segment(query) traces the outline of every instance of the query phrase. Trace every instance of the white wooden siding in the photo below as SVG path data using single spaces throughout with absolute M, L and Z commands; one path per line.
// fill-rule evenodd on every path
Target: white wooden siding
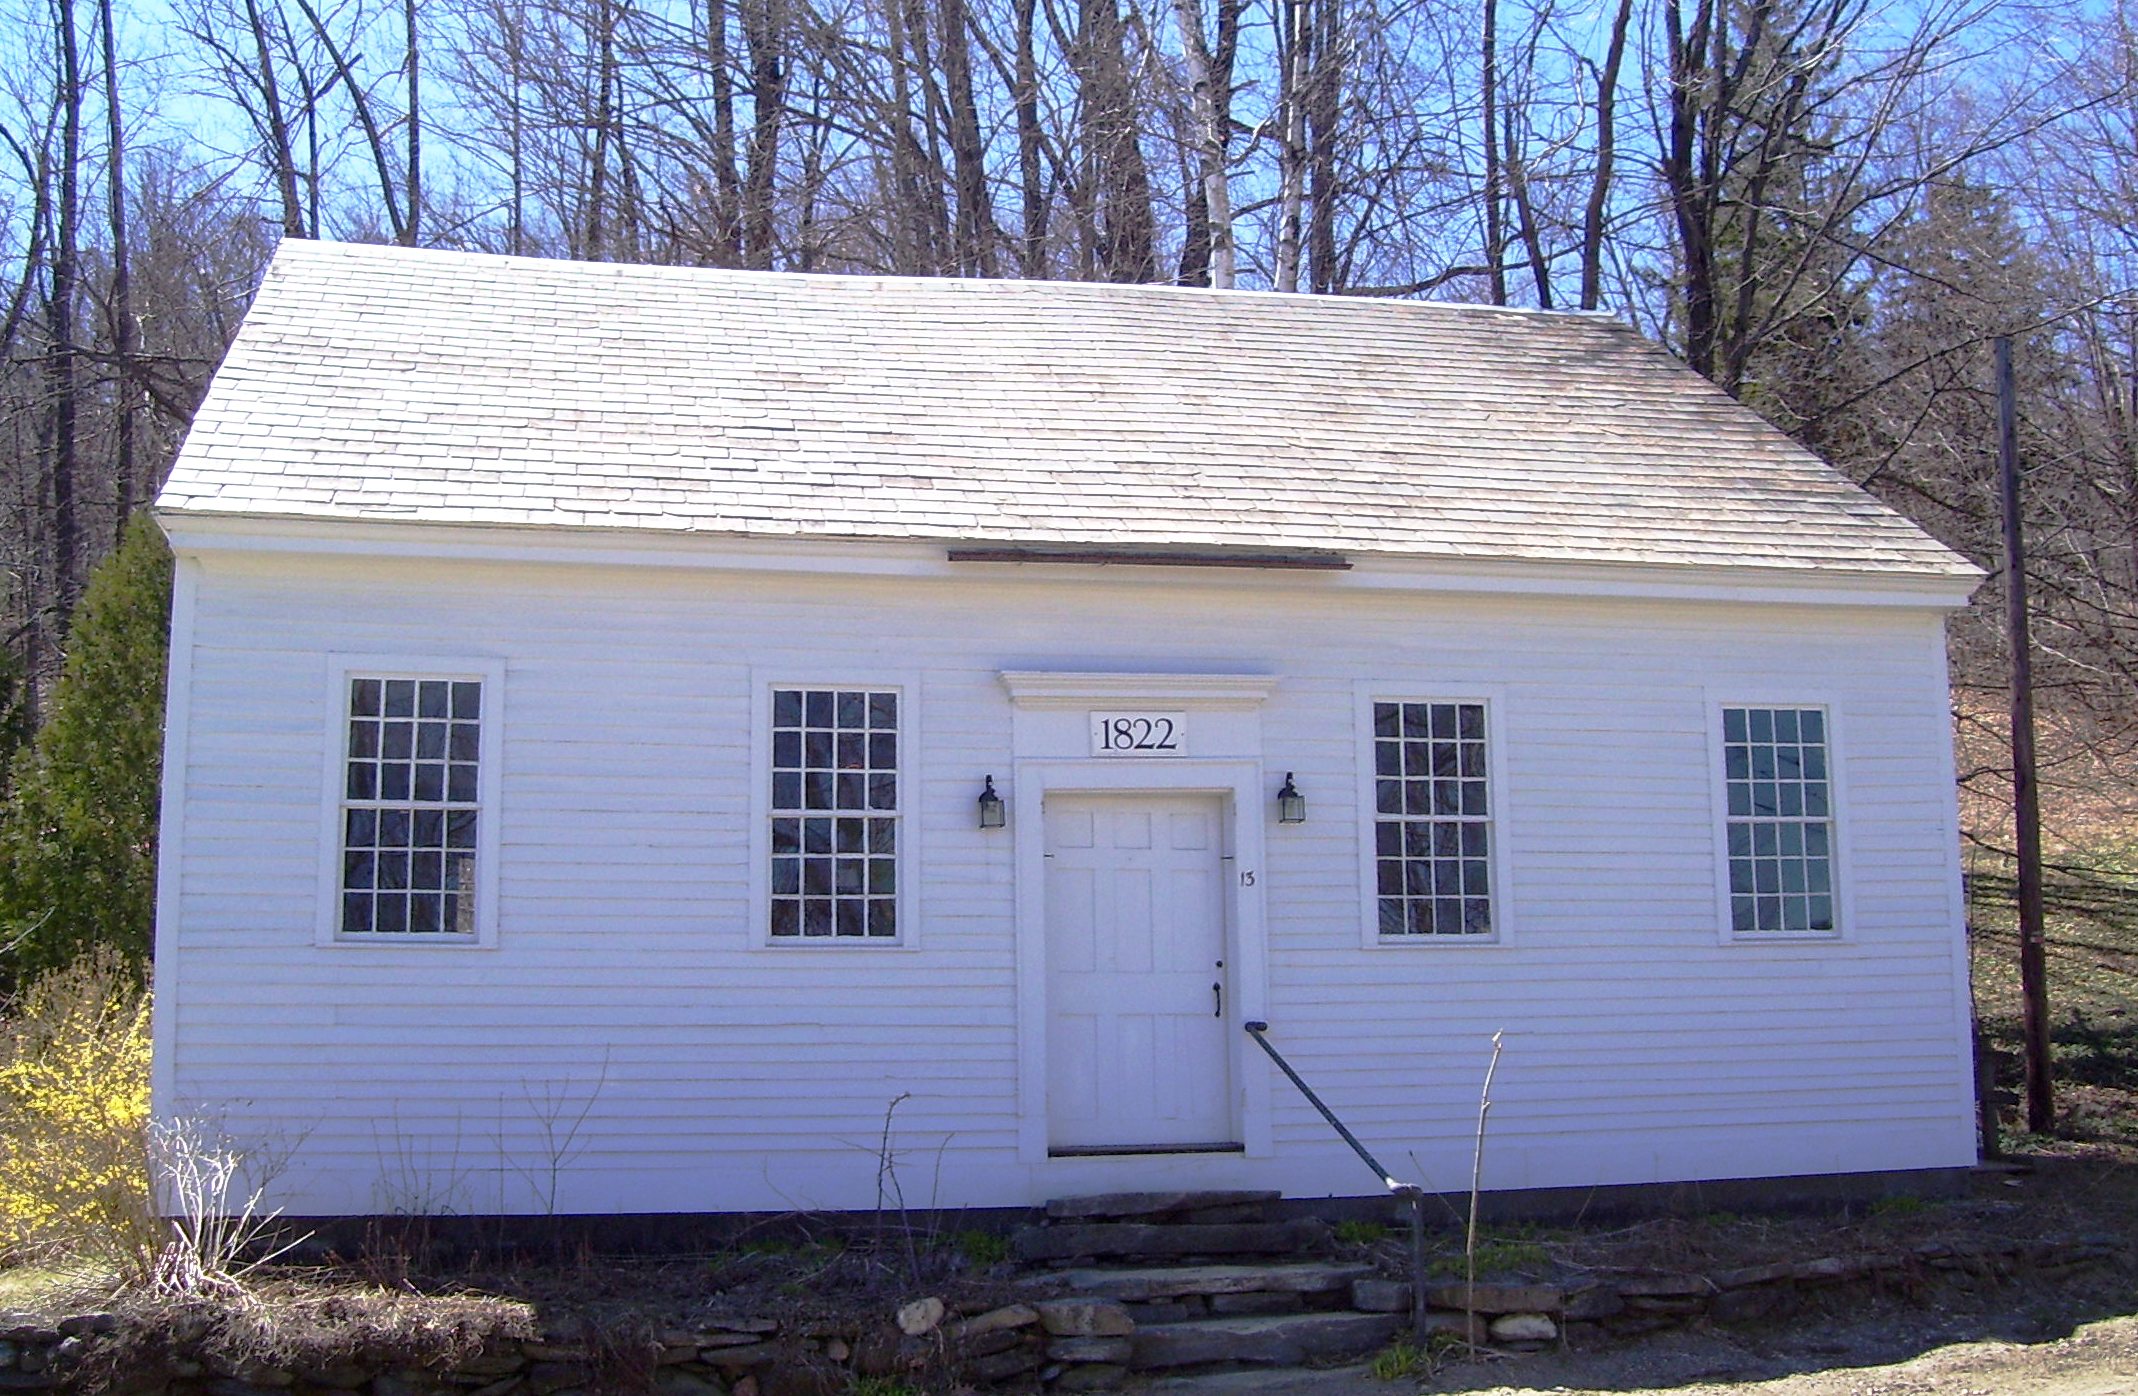
M 1487 1187 L 1559 1186 L 1966 1165 L 1974 1155 L 1941 618 L 1932 611 L 1346 592 L 1315 578 L 1207 585 L 1188 575 L 1077 571 L 1049 580 L 838 578 L 214 553 L 202 557 L 192 611 L 179 847 L 170 854 L 159 955 L 160 1111 L 216 1111 L 234 1133 L 292 1153 L 273 1200 L 293 1211 L 649 1211 L 874 1207 L 886 1107 L 907 1205 L 1001 1205 L 1124 1185 L 1275 1186 L 1297 1196 L 1371 1191 L 1365 1171 L 1281 1080 L 1269 1087 L 1273 1154 L 1020 1162 L 1018 1081 L 1012 839 L 973 827 L 981 776 L 1011 788 L 1008 669 L 1272 673 L 1280 680 L 1260 712 L 1268 790 L 1293 770 L 1311 819 L 1265 830 L 1268 1014 L 1274 1040 L 1377 1153 L 1435 1188 L 1466 1187 L 1478 1087 L 1494 1031 L 1507 1032 L 1484 1171 Z M 341 651 L 501 661 L 500 793 L 482 836 L 500 839 L 495 949 L 314 944 L 324 751 L 341 737 L 323 703 L 326 656 Z M 906 681 L 919 738 L 900 795 L 919 836 L 917 950 L 768 951 L 749 914 L 753 673 L 871 670 Z M 1395 695 L 1491 690 L 1497 706 L 1495 831 L 1510 870 L 1506 945 L 1362 946 L 1357 696 L 1361 683 Z M 1718 940 L 1710 696 L 1806 692 L 1835 707 L 1852 904 L 1841 943 L 1744 944 Z

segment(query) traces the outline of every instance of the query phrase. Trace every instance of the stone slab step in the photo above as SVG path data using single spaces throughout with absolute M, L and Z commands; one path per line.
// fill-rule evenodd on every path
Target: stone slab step
M 1019 1283 L 1032 1288 L 1103 1297 L 1123 1302 L 1145 1302 L 1195 1295 L 1211 1296 L 1265 1293 L 1307 1296 L 1344 1292 L 1355 1281 L 1372 1276 L 1376 1271 L 1370 1264 L 1305 1263 L 1227 1264 L 1136 1269 L 1096 1268 L 1068 1269 L 1031 1277 Z
M 1230 1208 L 1257 1207 L 1277 1201 L 1281 1195 L 1278 1191 L 1237 1190 L 1171 1191 L 1117 1193 L 1055 1199 L 1046 1203 L 1046 1214 L 1050 1219 L 1092 1221 L 1155 1217 Z
M 1348 1313 L 1310 1313 L 1290 1315 L 1224 1317 L 1142 1327 L 1134 1335 L 1131 1365 L 1137 1370 L 1148 1371 L 1224 1363 L 1283 1367 L 1355 1360 L 1386 1346 L 1408 1326 L 1403 1316 Z
M 1326 1224 L 1311 1217 L 1291 1221 L 1208 1224 L 1099 1223 L 1058 1225 L 1021 1229 L 1012 1238 L 1013 1255 L 1023 1262 L 1061 1262 L 1086 1257 L 1094 1259 L 1143 1259 L 1239 1255 L 1292 1256 L 1325 1252 L 1332 1236 Z

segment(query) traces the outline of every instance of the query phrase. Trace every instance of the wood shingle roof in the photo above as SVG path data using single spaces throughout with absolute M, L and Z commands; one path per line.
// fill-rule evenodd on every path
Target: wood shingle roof
M 202 408 L 158 505 L 167 514 L 1111 548 L 1285 548 L 1430 558 L 1811 569 L 1964 578 L 1976 569 L 1622 324 L 1604 317 L 1425 303 L 1070 283 L 784 275 L 572 262 L 286 241 Z

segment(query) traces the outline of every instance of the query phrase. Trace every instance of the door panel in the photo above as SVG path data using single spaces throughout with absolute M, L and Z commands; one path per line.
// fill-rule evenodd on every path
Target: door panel
M 1227 1023 L 1220 1012 L 1225 952 L 1221 801 L 1198 795 L 1049 796 L 1045 802 L 1049 1145 L 1055 1150 L 1146 1150 L 1168 1146 L 1207 1147 L 1234 1142 Z

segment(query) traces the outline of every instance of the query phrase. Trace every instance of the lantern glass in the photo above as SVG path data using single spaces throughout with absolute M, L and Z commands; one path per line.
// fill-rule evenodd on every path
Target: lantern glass
M 978 816 L 978 827 L 985 829 L 1003 828 L 1006 824 L 1006 803 L 995 790 L 991 774 L 985 778 L 984 788 L 977 800 Z
M 1304 796 L 1296 789 L 1292 772 L 1287 772 L 1285 780 L 1277 794 L 1278 817 L 1281 824 L 1300 824 L 1306 822 L 1306 802 Z

